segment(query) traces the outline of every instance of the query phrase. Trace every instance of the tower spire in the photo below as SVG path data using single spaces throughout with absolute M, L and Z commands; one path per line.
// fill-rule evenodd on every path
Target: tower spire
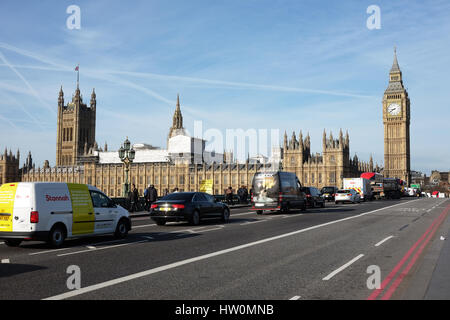
M 64 106 L 64 95 L 62 85 L 61 85 L 58 97 L 58 104 L 61 108 L 62 107 Z
M 183 127 L 183 120 L 181 112 L 180 105 L 179 94 L 177 94 L 177 100 L 176 109 L 173 118 L 173 128 L 176 129 L 182 129 Z
M 183 119 L 181 111 L 180 104 L 179 94 L 177 94 L 177 98 L 176 109 L 173 116 L 173 122 L 169 132 L 169 138 L 170 138 L 178 134 L 184 134 L 183 125 Z
M 284 150 L 286 150 L 288 146 L 288 140 L 286 130 L 285 131 L 284 135 L 283 146 Z
M 390 72 L 392 73 L 393 72 L 400 72 L 400 69 L 397 58 L 397 53 L 396 49 L 397 50 L 396 46 L 394 46 L 394 58 L 392 67 Z

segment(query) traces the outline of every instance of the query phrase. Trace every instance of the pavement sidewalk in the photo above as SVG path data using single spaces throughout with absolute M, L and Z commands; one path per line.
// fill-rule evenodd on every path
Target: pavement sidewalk
M 448 231 L 445 237 L 444 244 L 442 248 L 435 268 L 433 272 L 431 280 L 427 291 L 424 298 L 426 300 L 450 300 L 450 235 L 450 231 Z

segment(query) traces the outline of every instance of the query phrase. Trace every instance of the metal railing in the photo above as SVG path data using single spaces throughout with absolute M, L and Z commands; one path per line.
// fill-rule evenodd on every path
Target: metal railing
M 130 199 L 122 197 L 114 197 L 116 198 L 111 198 L 116 205 L 119 205 L 128 210 L 131 210 L 131 203 Z M 146 208 L 146 203 L 144 197 L 139 197 L 138 201 L 136 204 L 136 212 L 141 211 L 148 210 L 148 208 Z M 249 196 L 245 202 L 241 202 L 240 197 L 239 199 L 238 195 L 233 195 L 233 199 L 232 200 L 231 205 L 242 204 L 247 204 L 251 201 Z M 217 202 L 227 203 L 227 201 L 225 195 L 214 195 L 215 198 Z M 161 199 L 163 197 L 158 197 L 157 200 Z

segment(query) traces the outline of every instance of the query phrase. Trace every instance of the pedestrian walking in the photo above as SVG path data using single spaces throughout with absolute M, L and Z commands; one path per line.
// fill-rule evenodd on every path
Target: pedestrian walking
M 148 211 L 150 210 L 150 204 L 148 198 L 149 191 L 150 187 L 150 183 L 147 188 L 144 191 L 144 196 L 145 206 L 145 210 Z
M 243 199 L 244 197 L 244 189 L 242 185 L 238 190 L 237 193 L 239 199 L 239 203 L 241 204 L 245 201 Z
M 138 211 L 139 192 L 138 191 L 133 183 L 131 191 L 129 195 L 130 205 L 130 212 L 133 212 Z
M 227 204 L 229 205 L 233 205 L 233 191 L 231 186 L 229 186 L 228 189 L 227 188 L 225 192 L 226 200 Z
M 246 186 L 243 186 L 243 199 L 242 203 L 247 204 L 248 202 L 248 196 L 249 194 Z
M 156 200 L 157 202 L 157 191 L 154 185 L 150 185 L 147 197 L 148 198 L 149 208 L 148 206 L 148 211 L 150 211 L 152 203 L 153 204 Z

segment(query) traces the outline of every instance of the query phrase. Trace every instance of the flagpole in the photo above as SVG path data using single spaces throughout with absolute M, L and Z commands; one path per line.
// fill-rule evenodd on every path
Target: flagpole
M 79 65 L 78 63 L 77 70 L 77 89 L 79 89 Z

